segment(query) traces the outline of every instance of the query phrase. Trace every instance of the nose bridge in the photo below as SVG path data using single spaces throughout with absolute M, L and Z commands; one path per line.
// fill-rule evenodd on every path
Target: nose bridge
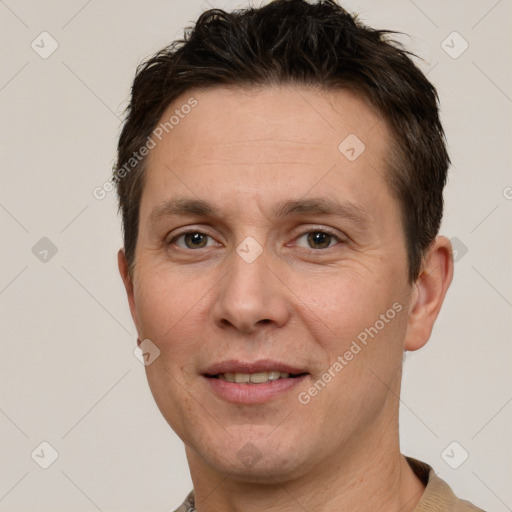
M 230 270 L 219 285 L 219 292 L 214 310 L 216 322 L 224 326 L 231 325 L 242 331 L 251 332 L 259 325 L 271 322 L 281 326 L 286 320 L 287 316 L 286 298 L 281 285 L 272 268 L 273 259 L 262 247 L 258 248 L 253 240 L 245 239 L 230 256 L 229 266 Z

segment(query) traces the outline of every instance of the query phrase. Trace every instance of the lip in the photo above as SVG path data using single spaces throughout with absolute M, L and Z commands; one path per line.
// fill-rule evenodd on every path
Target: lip
M 203 376 L 206 383 L 215 394 L 222 399 L 228 402 L 238 404 L 262 404 L 274 399 L 280 398 L 289 393 L 300 385 L 310 374 L 305 374 L 300 376 L 292 378 L 280 379 L 259 384 L 250 384 L 232 383 L 221 379 Z
M 247 362 L 236 360 L 228 360 L 213 364 L 207 368 L 203 373 L 204 376 L 212 376 L 224 373 L 255 373 L 275 370 L 285 373 L 296 374 L 308 373 L 305 369 L 275 360 L 266 359 L 252 362 Z
M 216 396 L 227 402 L 237 404 L 262 404 L 272 400 L 280 398 L 291 392 L 301 384 L 310 374 L 300 367 L 274 360 L 263 360 L 252 362 L 247 362 L 235 360 L 228 360 L 210 365 L 202 375 L 205 382 Z M 214 377 L 222 373 L 256 373 L 273 370 L 296 375 L 296 377 L 282 378 L 264 383 L 256 384 L 234 383 Z

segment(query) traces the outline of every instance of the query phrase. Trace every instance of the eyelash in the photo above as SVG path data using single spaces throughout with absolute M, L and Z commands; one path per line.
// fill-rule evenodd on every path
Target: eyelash
M 339 243 L 343 243 L 343 240 L 336 233 L 329 229 L 325 228 L 317 229 L 310 229 L 301 233 L 294 239 L 297 240 L 312 233 L 319 233 L 326 234 L 330 236 Z M 306 248 L 315 252 L 320 251 L 327 251 L 332 248 L 338 244 L 334 244 L 322 249 Z M 304 249 L 303 247 L 300 248 Z
M 294 240 L 297 240 L 309 234 L 314 233 L 319 233 L 326 234 L 332 237 L 339 243 L 344 243 L 340 236 L 333 231 L 327 228 L 322 227 L 322 228 L 313 229 L 309 229 L 299 234 Z M 188 234 L 198 234 L 205 235 L 213 239 L 214 238 L 210 233 L 198 230 L 191 229 L 180 233 L 173 237 L 168 243 L 168 245 L 172 245 L 178 240 Z M 322 249 L 309 248 L 309 250 L 317 252 L 318 251 L 326 251 L 338 244 L 333 245 Z M 197 249 L 194 249 L 179 247 L 184 250 L 192 251 L 205 248 L 206 247 L 201 247 Z

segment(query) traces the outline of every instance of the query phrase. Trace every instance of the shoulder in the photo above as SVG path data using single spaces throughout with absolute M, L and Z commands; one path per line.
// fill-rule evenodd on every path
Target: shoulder
M 426 487 L 422 497 L 413 512 L 484 512 L 484 511 L 467 501 L 458 498 L 447 483 L 436 475 L 434 470 L 428 465 L 418 460 L 407 457 L 407 461 L 418 477 L 426 483 Z

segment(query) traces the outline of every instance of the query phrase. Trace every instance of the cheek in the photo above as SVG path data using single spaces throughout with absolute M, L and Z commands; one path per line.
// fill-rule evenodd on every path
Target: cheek
M 362 369 L 370 365 L 377 370 L 401 361 L 407 320 L 407 308 L 403 286 L 398 280 L 376 283 L 371 279 L 363 279 L 360 274 L 351 274 L 346 268 L 335 274 L 313 281 L 309 276 L 296 284 L 301 291 L 296 307 L 303 322 L 318 345 L 322 347 L 325 356 L 323 364 L 331 364 L 340 356 L 350 360 L 350 366 Z M 352 360 L 360 362 L 353 365 Z
M 201 280 L 188 278 L 184 272 L 167 272 L 143 273 L 139 276 L 138 285 L 135 291 L 135 298 L 138 317 L 142 335 L 155 343 L 163 353 L 172 349 L 175 356 L 181 352 L 194 349 L 190 341 L 197 332 L 197 327 L 205 322 L 204 316 L 208 310 L 207 304 L 210 299 L 209 288 L 206 283 L 202 286 Z
M 316 279 L 306 276 L 295 284 L 295 288 L 301 291 L 297 295 L 297 306 L 308 319 L 308 323 L 315 326 L 315 328 L 337 338 L 345 338 L 349 335 L 354 335 L 360 330 L 377 320 L 380 313 L 384 313 L 393 303 L 388 285 L 375 285 L 349 269 L 339 268 L 334 272 Z
M 156 403 L 166 420 L 182 439 L 187 439 L 188 431 L 195 428 L 199 433 L 202 427 L 197 423 L 201 419 L 196 410 L 200 395 L 193 390 L 196 383 L 194 366 L 198 352 L 198 340 L 202 341 L 200 335 L 204 330 L 208 307 L 207 302 L 212 296 L 205 292 L 210 289 L 196 279 L 192 281 L 182 272 L 159 271 L 147 268 L 142 271 L 141 267 L 135 292 L 136 306 L 142 337 L 149 339 L 159 348 L 160 353 L 153 363 L 146 367 L 146 374 L 150 388 Z

